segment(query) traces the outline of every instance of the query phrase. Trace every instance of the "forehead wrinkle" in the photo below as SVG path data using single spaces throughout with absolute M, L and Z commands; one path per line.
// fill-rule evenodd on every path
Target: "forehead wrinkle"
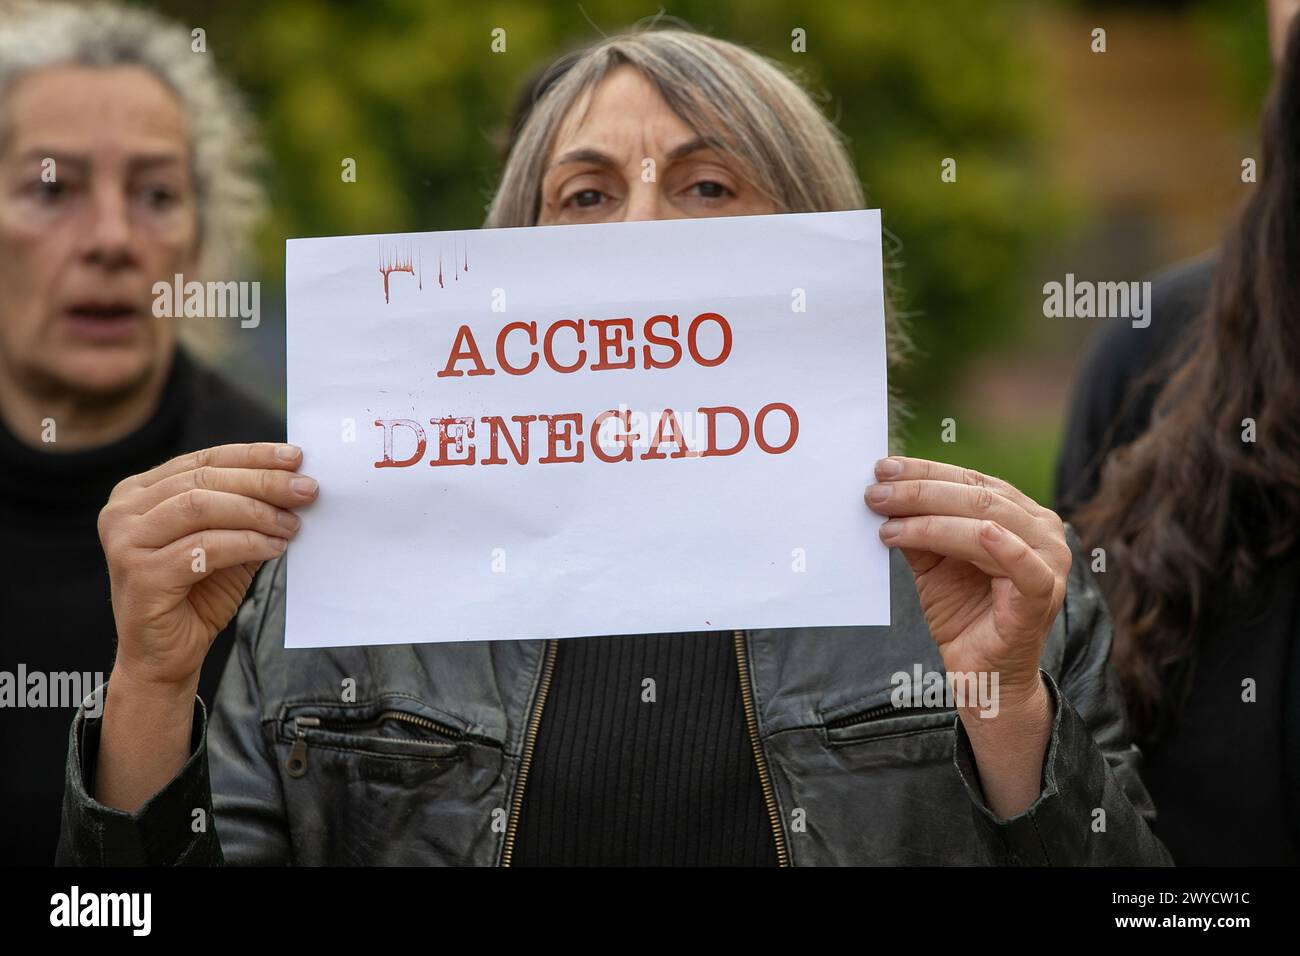
M 38 68 L 20 76 L 3 102 L 5 122 L 15 140 L 71 138 L 73 142 L 104 130 L 139 141 L 180 142 L 189 147 L 190 123 L 178 94 L 159 76 L 137 63 L 103 67 L 61 65 Z M 129 83 L 124 96 L 123 83 Z
M 654 81 L 630 64 L 622 64 L 607 71 L 582 91 L 558 126 L 557 133 L 551 151 L 552 158 L 566 139 L 570 142 L 578 139 L 590 124 L 592 110 L 597 106 L 597 101 L 608 94 L 608 81 L 617 76 L 625 80 L 634 75 L 640 82 L 637 99 L 643 100 L 638 111 L 630 117 L 626 112 L 616 112 L 618 119 L 635 121 L 635 146 L 630 157 L 611 157 L 615 143 L 609 142 L 588 148 L 594 151 L 603 153 L 614 162 L 601 162 L 604 166 L 630 165 L 640 158 L 649 156 L 647 137 L 660 131 L 661 127 L 680 124 L 695 133 L 689 122 L 674 110 Z M 561 164 L 561 159 L 551 158 L 543 168 L 550 169 Z M 562 158 L 568 158 L 579 151 L 575 149 L 565 151 Z M 621 126 L 619 131 L 632 132 L 632 126 Z M 632 71 L 626 74 L 619 72 L 625 69 Z M 633 142 L 633 136 L 626 141 Z

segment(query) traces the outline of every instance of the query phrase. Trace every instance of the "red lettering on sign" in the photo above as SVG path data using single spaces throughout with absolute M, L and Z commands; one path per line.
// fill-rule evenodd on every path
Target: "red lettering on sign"
M 470 376 L 495 374 L 494 370 L 485 367 L 471 329 L 468 325 L 462 325 L 453 344 L 452 352 L 444 369 L 436 373 L 438 377 L 460 377 L 465 373 L 453 367 L 460 361 L 468 359 L 474 363 L 475 367 L 468 372 Z

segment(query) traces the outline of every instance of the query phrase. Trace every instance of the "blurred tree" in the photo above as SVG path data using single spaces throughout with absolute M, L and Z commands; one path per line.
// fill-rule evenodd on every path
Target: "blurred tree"
M 901 385 L 906 393 L 929 393 L 950 383 L 955 366 L 979 349 L 995 348 L 1016 335 L 1023 309 L 1025 264 L 1052 230 L 1059 208 L 1039 169 L 1036 132 L 1047 109 L 1026 35 L 1025 3 L 1020 0 L 950 0 L 942 3 L 816 2 L 673 0 L 664 11 L 704 32 L 744 43 L 796 69 L 850 141 L 871 205 L 882 207 L 903 291 L 920 352 Z M 479 224 L 500 166 L 496 148 L 514 97 L 524 79 L 559 53 L 633 25 L 646 9 L 620 0 L 544 4 L 496 0 L 475 4 L 394 0 L 356 4 L 288 0 L 274 4 L 237 0 L 217 5 L 176 0 L 155 6 L 208 32 L 208 48 L 251 95 L 274 161 L 269 176 L 274 211 L 261 246 L 265 280 L 275 286 L 283 279 L 283 238 L 295 236 L 467 228 Z M 956 159 L 956 183 L 941 182 L 941 161 Z M 506 30 L 506 52 L 491 52 L 491 30 Z M 791 51 L 794 28 L 806 30 L 807 52 Z M 343 182 L 341 163 L 355 159 L 356 182 Z

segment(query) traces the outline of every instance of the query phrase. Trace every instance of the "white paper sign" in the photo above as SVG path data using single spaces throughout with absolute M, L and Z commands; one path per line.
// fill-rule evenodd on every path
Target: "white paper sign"
M 890 623 L 888 561 L 877 518 L 862 503 L 875 460 L 887 453 L 887 395 L 879 212 L 859 211 L 296 240 L 287 243 L 288 438 L 304 449 L 303 472 L 320 480 L 320 492 L 287 554 L 287 647 L 304 647 Z

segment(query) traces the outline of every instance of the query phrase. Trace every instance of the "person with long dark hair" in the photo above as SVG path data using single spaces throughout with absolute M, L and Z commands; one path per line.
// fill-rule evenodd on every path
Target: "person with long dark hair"
M 1182 270 L 1160 284 L 1151 330 L 1112 330 L 1085 365 L 1071 420 L 1059 489 L 1063 512 L 1072 513 L 1087 547 L 1104 551 L 1106 571 L 1098 576 L 1114 619 L 1114 662 L 1123 684 L 1135 736 L 1146 752 L 1144 775 L 1158 810 L 1156 830 L 1181 864 L 1296 864 L 1300 799 L 1300 656 L 1295 649 L 1300 613 L 1300 254 L 1300 23 L 1273 4 L 1275 32 L 1290 23 L 1285 50 L 1263 115 L 1259 182 L 1222 247 L 1207 288 L 1212 262 Z M 1128 379 L 1122 402 L 1102 393 L 1126 362 Z M 1105 433 L 1101 443 L 1091 444 L 1089 433 Z M 1126 348 L 1141 336 L 1145 350 Z

